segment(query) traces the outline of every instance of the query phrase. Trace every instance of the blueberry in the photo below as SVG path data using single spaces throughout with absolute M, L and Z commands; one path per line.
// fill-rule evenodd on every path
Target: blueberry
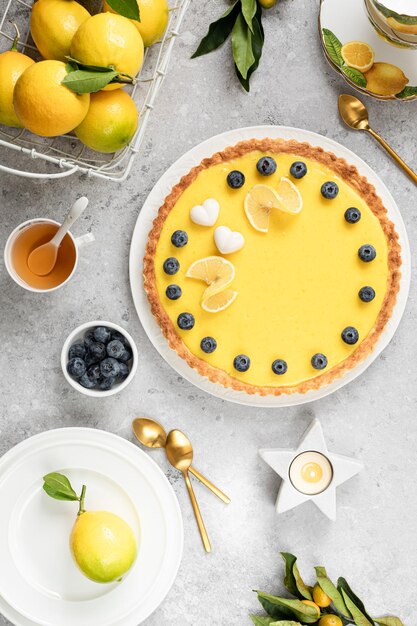
M 100 377 L 101 373 L 100 371 L 100 367 L 99 363 L 95 363 L 88 368 L 86 373 L 85 375 L 92 380 L 97 381 Z
M 100 362 L 100 371 L 102 376 L 106 378 L 109 377 L 115 377 L 119 374 L 120 370 L 120 366 L 118 361 L 113 358 L 109 357 Z
M 286 361 L 285 361 L 281 359 L 277 359 L 273 361 L 272 366 L 272 370 L 275 374 L 280 375 L 282 375 L 286 373 L 288 368 Z
M 166 289 L 166 296 L 171 300 L 176 300 L 180 298 L 182 294 L 182 290 L 179 286 L 175 284 L 170 284 Z
M 186 232 L 182 230 L 178 230 L 173 233 L 171 237 L 171 241 L 174 246 L 178 248 L 180 248 L 184 246 L 188 243 L 188 236 Z
M 354 207 L 351 207 L 346 210 L 344 216 L 347 223 L 353 224 L 357 223 L 361 218 L 361 214 L 360 210 Z
M 243 173 L 237 170 L 233 170 L 228 174 L 227 179 L 227 183 L 232 189 L 236 189 L 240 188 L 244 185 L 245 181 L 245 177 Z
M 296 161 L 291 165 L 290 169 L 290 173 L 292 177 L 296 179 L 300 179 L 304 177 L 307 173 L 307 167 L 305 163 L 300 161 Z
M 83 359 L 78 357 L 74 357 L 69 360 L 67 364 L 67 370 L 70 375 L 74 378 L 79 378 L 85 374 L 86 370 L 86 364 Z
M 358 254 L 361 260 L 365 262 L 370 262 L 374 260 L 376 256 L 376 251 L 374 247 L 370 244 L 365 244 L 360 247 L 358 251 Z
M 364 302 L 371 302 L 375 297 L 375 291 L 372 287 L 368 286 L 367 286 L 360 288 L 359 294 L 358 294 L 360 299 Z
M 119 359 L 125 350 L 124 346 L 119 340 L 115 339 L 110 341 L 107 345 L 106 349 L 107 351 L 107 355 L 116 359 Z
M 180 329 L 185 330 L 190 330 L 194 327 L 195 321 L 194 316 L 190 313 L 184 312 L 179 315 L 177 319 L 177 323 Z
M 127 364 L 122 362 L 119 362 L 120 369 L 118 377 L 123 380 L 129 376 L 130 370 Z
M 106 357 L 106 347 L 104 343 L 98 342 L 94 342 L 89 346 L 88 351 L 89 355 L 90 355 L 96 360 L 94 361 L 99 361 Z
M 87 368 L 88 368 L 92 365 L 98 362 L 100 360 L 95 356 L 93 355 L 89 352 L 87 352 L 87 354 L 85 358 L 85 363 Z
M 272 157 L 266 156 L 259 159 L 256 165 L 258 171 L 261 175 L 266 176 L 272 175 L 276 171 L 277 167 L 276 161 Z
M 84 359 L 84 358 L 86 354 L 86 349 L 83 343 L 75 343 L 70 347 L 68 357 L 69 355 L 69 359 L 71 359 L 75 357 L 80 357 L 78 358 Z
M 84 343 L 87 348 L 94 342 L 96 341 L 94 335 L 94 331 L 90 331 L 86 333 L 84 337 Z
M 200 343 L 200 346 L 203 352 L 207 353 L 211 353 L 215 351 L 217 347 L 217 343 L 215 339 L 213 337 L 207 336 L 202 339 Z
M 249 369 L 250 365 L 250 358 L 247 356 L 243 354 L 236 356 L 233 363 L 235 369 L 240 372 L 245 372 Z
M 338 194 L 339 190 L 338 186 L 335 182 L 329 181 L 323 184 L 321 188 L 321 193 L 324 198 L 329 199 L 335 199 Z
M 116 339 L 120 341 L 126 348 L 130 348 L 130 344 L 126 337 L 121 333 L 118 331 L 112 331 L 111 338 L 112 340 Z
M 311 359 L 311 363 L 314 369 L 321 370 L 326 368 L 328 363 L 327 357 L 324 354 L 320 353 L 315 353 Z
M 100 342 L 106 344 L 110 340 L 111 334 L 111 330 L 108 328 L 101 326 L 97 327 L 96 327 L 94 331 L 94 335 L 95 341 Z
M 169 257 L 164 261 L 163 268 L 165 273 L 169 275 L 173 275 L 175 274 L 179 271 L 180 265 L 177 259 L 173 257 Z
M 89 377 L 86 372 L 78 381 L 82 386 L 88 389 L 93 389 L 96 385 L 97 381 L 89 378 Z
M 128 349 L 125 348 L 122 354 L 118 358 L 119 362 L 123 362 L 125 363 L 132 359 L 132 352 Z
M 105 391 L 109 390 L 113 387 L 116 382 L 116 377 L 112 376 L 108 376 L 108 377 L 101 378 L 98 382 L 99 388 L 101 391 Z
M 349 345 L 353 345 L 356 344 L 359 338 L 359 334 L 356 328 L 352 327 L 353 326 L 348 326 L 342 331 L 341 336 L 344 342 Z

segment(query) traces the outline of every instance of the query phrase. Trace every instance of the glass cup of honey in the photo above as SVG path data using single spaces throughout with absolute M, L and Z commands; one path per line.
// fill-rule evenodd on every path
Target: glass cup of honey
M 5 246 L 4 257 L 6 269 L 13 280 L 22 287 L 33 292 L 51 292 L 65 285 L 73 276 L 77 267 L 79 250 L 81 246 L 94 240 L 94 234 L 88 233 L 76 238 L 68 231 L 64 237 L 59 248 L 56 263 L 50 273 L 44 276 L 38 275 L 31 271 L 28 265 L 28 258 L 32 250 L 51 240 L 61 225 L 53 220 L 42 218 L 36 218 L 22 223 L 10 234 Z
M 364 0 L 365 8 L 369 19 L 376 30 L 385 40 L 397 46 L 413 48 L 417 48 L 417 2 L 414 0 Z

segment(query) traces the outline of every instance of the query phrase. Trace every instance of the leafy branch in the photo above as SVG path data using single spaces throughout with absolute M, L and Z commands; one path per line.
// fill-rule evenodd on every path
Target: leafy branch
M 78 516 L 85 512 L 84 505 L 86 486 L 83 484 L 80 495 L 78 496 L 72 487 L 70 482 L 66 476 L 56 472 L 47 474 L 43 478 L 44 482 L 43 486 L 43 490 L 51 497 L 58 500 L 71 501 L 78 501 L 79 505 Z

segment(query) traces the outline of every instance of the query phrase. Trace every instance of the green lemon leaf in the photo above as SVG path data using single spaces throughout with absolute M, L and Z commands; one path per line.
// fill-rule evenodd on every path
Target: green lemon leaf
M 140 14 L 138 5 L 137 0 L 107 0 L 110 7 L 117 13 L 127 18 L 135 20 L 140 22 Z
M 324 44 L 327 51 L 331 59 L 338 67 L 342 66 L 344 62 L 341 53 L 342 44 L 339 39 L 335 36 L 333 32 L 328 29 L 324 28 L 322 30 L 323 34 Z
M 322 590 L 330 597 L 335 608 L 343 615 L 347 617 L 351 617 L 341 594 L 331 580 L 327 577 L 326 568 L 319 566 L 315 568 L 317 576 L 317 581 Z
M 351 614 L 353 619 L 356 626 L 374 626 L 374 621 L 369 621 L 362 611 L 360 610 L 350 598 L 346 592 L 342 588 L 342 595 L 345 602 Z
M 270 604 L 288 609 L 292 614 L 292 616 L 300 620 L 305 624 L 311 624 L 317 622 L 318 618 L 317 611 L 314 607 L 304 604 L 299 600 L 288 599 L 259 592 L 258 597 L 268 600 Z
M 232 46 L 233 58 L 240 73 L 245 80 L 246 78 L 250 67 L 254 64 L 255 60 L 254 54 L 252 48 L 252 34 L 243 17 L 242 13 L 239 13 L 232 31 Z
M 274 622 L 274 618 L 268 616 L 268 617 L 254 615 L 250 615 L 250 617 L 252 621 L 255 626 L 269 626 Z
M 261 605 L 270 617 L 271 617 L 275 620 L 290 618 L 294 617 L 293 613 L 287 608 L 272 603 L 265 597 L 258 595 L 258 599 Z
M 66 87 L 79 94 L 92 93 L 97 92 L 111 82 L 126 82 L 119 79 L 119 73 L 114 70 L 109 70 L 106 72 L 101 72 L 86 70 L 77 70 L 69 73 L 65 76 L 62 82 Z
M 262 8 L 259 3 L 256 15 L 253 19 L 252 23 L 253 27 L 252 42 L 252 49 L 255 59 L 255 61 L 248 71 L 246 79 L 242 77 L 236 65 L 235 66 L 236 72 L 240 82 L 246 91 L 249 92 L 250 88 L 249 82 L 251 76 L 258 67 L 261 58 L 264 41 L 264 33 L 261 20 L 262 18 Z
M 301 626 L 303 625 L 299 622 L 284 620 L 281 620 L 273 622 L 272 623 L 270 626 Z
M 372 619 L 367 612 L 363 602 L 352 590 L 346 580 L 342 577 L 340 577 L 337 582 L 337 584 L 339 591 L 342 595 L 346 605 L 354 619 L 354 615 L 351 610 L 349 605 L 346 601 L 346 595 L 353 603 L 362 613 L 368 621 L 369 623 L 374 624 Z
M 253 28 L 252 21 L 256 13 L 257 8 L 257 4 L 256 0 L 241 0 L 241 8 L 242 14 L 249 28 L 253 32 Z
M 240 10 L 240 0 L 236 0 L 230 8 L 217 20 L 211 23 L 208 31 L 201 41 L 197 49 L 194 53 L 191 58 L 195 58 L 211 52 L 221 46 L 226 40 L 232 31 L 236 18 Z
M 44 483 L 43 486 L 44 491 L 51 497 L 58 500 L 77 501 L 79 500 L 79 498 L 73 489 L 68 479 L 65 475 L 54 472 L 43 476 Z
M 357 85 L 361 87 L 366 87 L 367 83 L 366 77 L 365 77 L 363 73 L 356 69 L 352 68 L 348 66 L 344 66 L 341 68 L 344 74 L 353 82 Z
M 406 86 L 400 93 L 396 94 L 396 98 L 406 98 L 417 95 L 417 87 L 415 86 Z
M 384 617 L 374 618 L 374 621 L 378 624 L 382 626 L 404 626 L 403 622 L 397 617 L 393 616 L 386 616 Z
M 78 60 L 70 56 L 66 56 L 66 58 L 71 65 L 77 69 L 89 70 L 97 72 L 107 72 L 112 70 L 116 70 L 114 66 L 100 66 L 85 64 Z
M 297 559 L 293 554 L 281 552 L 281 556 L 285 563 L 285 572 L 284 583 L 289 592 L 296 597 L 304 599 L 312 600 L 312 595 L 309 588 L 307 587 L 302 579 L 296 564 Z

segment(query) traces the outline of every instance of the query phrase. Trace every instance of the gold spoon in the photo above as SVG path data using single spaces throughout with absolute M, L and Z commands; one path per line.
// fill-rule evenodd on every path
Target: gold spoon
M 151 448 L 166 448 L 167 442 L 167 435 L 163 426 L 156 421 L 145 417 L 136 418 L 132 423 L 133 430 L 136 437 L 144 446 Z M 230 498 L 226 495 L 199 472 L 194 468 L 190 466 L 189 471 L 201 482 L 218 497 L 227 504 L 231 502 Z
M 201 514 L 188 473 L 193 459 L 193 450 L 190 442 L 186 436 L 179 430 L 171 430 L 167 437 L 166 452 L 169 462 L 177 469 L 183 473 L 186 484 L 202 540 L 206 552 L 211 552 L 211 546 Z
M 348 94 L 340 94 L 338 102 L 338 107 L 340 115 L 345 123 L 351 128 L 355 130 L 361 130 L 369 132 L 403 169 L 413 181 L 417 185 L 417 175 L 386 142 L 383 138 L 372 129 L 369 124 L 368 113 L 366 106 L 357 98 Z

